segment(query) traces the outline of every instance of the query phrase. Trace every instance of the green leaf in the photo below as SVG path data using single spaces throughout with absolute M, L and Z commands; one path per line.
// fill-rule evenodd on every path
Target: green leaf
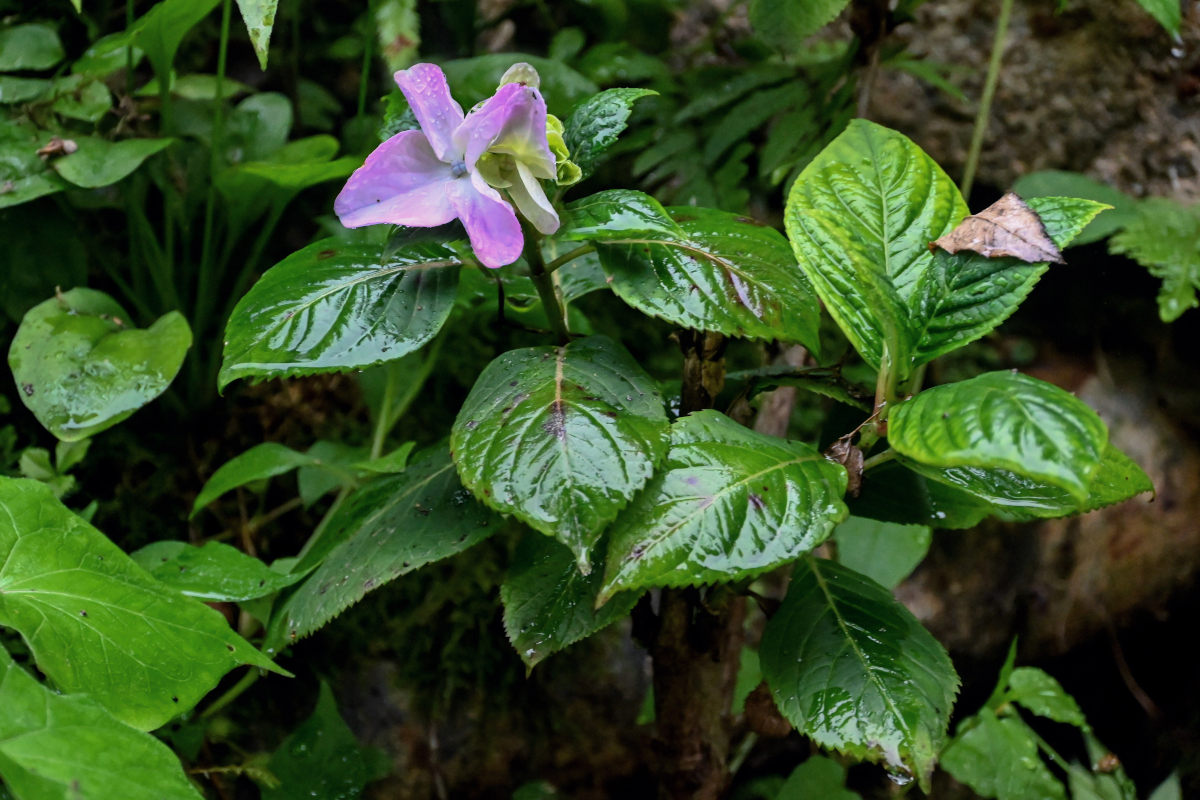
M 1071 800 L 1137 800 L 1138 796 L 1135 787 L 1127 777 L 1110 774 L 1096 774 L 1080 764 L 1072 763 L 1067 771 Z
M 10 346 L 8 361 L 24 403 L 44 426 L 61 440 L 72 441 L 92 436 L 120 422 L 164 392 L 179 370 L 193 337 L 186 321 L 179 312 L 169 312 L 146 329 L 131 328 L 128 315 L 110 296 L 92 289 L 74 289 L 37 305 L 26 314 Z
M 494 516 L 462 487 L 447 451 L 437 448 L 418 455 L 403 474 L 370 480 L 347 499 L 328 522 L 327 536 L 292 568 L 295 573 L 321 565 L 284 604 L 273 621 L 267 646 L 298 640 L 316 630 L 371 591 L 404 574 L 463 551 L 491 535 L 499 527 Z
M 306 451 L 306 455 L 318 460 L 319 464 L 300 466 L 297 472 L 297 487 L 300 498 L 305 507 L 309 507 L 326 494 L 338 488 L 351 487 L 355 484 L 358 468 L 355 463 L 367 454 L 367 449 L 363 446 L 353 446 L 334 441 L 318 440 Z
M 269 42 L 276 15 L 278 0 L 237 0 L 237 4 L 262 70 L 266 71 L 268 59 Z
M 280 780 L 279 786 L 262 788 L 261 800 L 297 800 L 304 797 L 313 800 L 337 800 L 360 797 L 365 785 L 390 773 L 390 767 L 383 753 L 362 746 L 339 713 L 330 687 L 322 680 L 314 714 L 290 734 L 272 755 L 267 765 L 270 772 Z
M 33 481 L 0 478 L 0 506 L 5 522 L 0 525 L 0 624 L 17 630 L 28 644 L 40 668 L 62 691 L 86 691 L 115 716 L 134 727 L 151 730 L 192 707 L 230 670 L 243 663 L 278 671 L 271 662 L 231 630 L 222 614 L 165 586 L 148 575 L 105 536 L 55 499 L 48 488 Z
M 1170 33 L 1175 36 L 1179 34 L 1182 20 L 1181 5 L 1179 0 L 1138 0 L 1139 4 Z
M 1034 733 L 1020 719 L 1013 717 L 998 718 L 992 710 L 984 708 L 974 717 L 969 718 L 962 723 L 955 738 L 942 754 L 941 765 L 959 781 L 965 783 L 981 795 L 999 800 L 1066 800 L 1066 791 L 1040 758 Z
M 902 525 L 852 516 L 840 524 L 833 534 L 837 543 L 837 560 L 843 565 L 870 578 L 886 588 L 892 589 L 908 576 L 926 555 L 932 540 L 931 528 L 923 525 Z
M 1025 174 L 1013 184 L 1012 190 L 1027 201 L 1043 197 L 1060 197 L 1083 198 L 1111 206 L 1111 210 L 1097 216 L 1070 244 L 1081 245 L 1100 241 L 1119 231 L 1136 217 L 1138 200 L 1108 185 L 1074 172 L 1046 170 Z
M 1170 776 L 1161 783 L 1150 795 L 1148 800 L 1182 800 L 1182 791 L 1180 779 L 1177 772 L 1173 772 Z
M 1008 681 L 1009 691 L 1006 699 L 1020 704 L 1035 714 L 1059 722 L 1075 726 L 1085 731 L 1090 729 L 1085 717 L 1077 702 L 1066 692 L 1058 681 L 1041 669 L 1030 667 L 1019 667 L 1012 671 Z
M 52 27 L 44 24 L 26 24 L 9 27 L 0 31 L 0 72 L 10 72 L 24 70 L 42 70 L 51 68 L 61 61 L 65 55 L 58 35 Z
M 191 74 L 176 76 L 173 71 L 169 85 L 169 90 L 172 95 L 189 100 L 214 100 L 218 98 L 218 76 L 211 74 Z M 220 80 L 219 95 L 221 99 L 229 99 L 254 91 L 250 86 L 227 76 Z M 134 92 L 135 96 L 156 97 L 161 93 L 158 78 L 152 78 L 149 82 Z
M 223 362 L 218 381 L 220 388 L 242 377 L 276 377 L 358 369 L 401 357 L 427 343 L 440 329 L 453 306 L 461 261 L 444 245 L 429 243 L 412 244 L 390 253 L 384 245 L 352 244 L 330 237 L 298 251 L 267 271 L 235 307 L 227 327 Z
M 60 176 L 72 183 L 83 188 L 97 188 L 118 182 L 136 170 L 146 159 L 164 149 L 176 140 L 170 139 L 130 139 L 114 142 L 94 137 L 79 137 L 75 139 L 78 146 L 77 151 L 54 162 L 54 167 Z
M 933 160 L 905 136 L 864 120 L 855 120 L 808 164 L 793 184 L 786 203 L 785 224 L 798 260 L 836 322 L 867 363 L 878 370 L 886 354 L 901 379 L 910 368 L 909 353 L 917 338 L 910 317 L 921 307 L 933 259 L 928 244 L 954 228 L 968 212 L 956 186 Z
M 51 133 L 33 128 L 31 124 L 7 120 L 0 127 L 0 209 L 21 204 L 45 195 L 61 191 L 69 186 L 36 154 L 38 150 L 46 145 L 52 137 Z
M 124 724 L 86 695 L 64 695 L 48 690 L 18 665 L 0 648 L 0 735 L 0 775 L 17 800 L 48 800 L 60 798 L 143 800 L 201 800 L 201 796 L 186 777 L 177 758 L 166 745 L 154 737 Z
M 47 94 L 52 90 L 53 82 L 49 80 L 37 78 L 25 78 L 0 75 L 0 104 L 14 104 L 26 102 L 37 99 Z
M 1165 322 L 1174 322 L 1188 309 L 1200 306 L 1197 296 L 1200 285 L 1200 252 L 1195 245 L 1200 239 L 1200 206 L 1185 206 L 1166 198 L 1150 198 L 1139 203 L 1136 218 L 1109 241 L 1110 252 L 1129 256 L 1163 281 L 1158 300 L 1160 318 Z
M 593 195 L 569 205 L 557 238 L 569 241 L 593 241 L 597 247 L 602 265 L 612 279 L 611 288 L 626 302 L 645 313 L 687 328 L 721 332 L 732 336 L 797 341 L 812 350 L 818 350 L 819 308 L 817 298 L 778 232 L 746 218 L 724 212 L 690 206 L 666 209 L 650 196 L 634 191 L 614 190 Z
M 920 365 L 986 335 L 1013 313 L 1049 266 L 1046 262 L 1029 263 L 1013 257 L 990 258 L 967 250 L 952 255 L 939 248 L 934 253 L 924 292 L 923 307 L 918 313 L 921 322 L 913 362 Z M 1028 204 L 1040 217 L 1048 235 L 1061 250 L 1106 207 L 1094 201 L 1059 197 L 1030 198 Z
M 202 488 L 193 505 L 189 518 L 193 517 L 203 508 L 225 493 L 246 484 L 280 475 L 302 466 L 320 466 L 322 461 L 314 456 L 296 451 L 278 443 L 261 443 L 231 459 L 215 471 Z
M 221 542 L 209 541 L 199 548 L 177 541 L 159 541 L 142 548 L 130 555 L 135 562 L 161 582 L 185 595 L 213 602 L 242 602 L 269 595 L 295 583 L 302 578 L 304 573 L 284 574 L 271 569 L 261 561 Z
M 749 12 L 750 22 L 756 33 L 765 41 L 783 51 L 790 52 L 800 50 L 805 39 L 835 19 L 848 4 L 850 0 L 752 0 Z
M 566 121 L 564 137 L 569 150 L 571 160 L 580 167 L 584 178 L 594 172 L 602 154 L 615 143 L 620 134 L 625 130 L 634 103 L 644 97 L 659 94 L 653 90 L 638 88 L 614 88 L 598 93 L 578 104 Z
M 167 80 L 171 70 L 171 66 L 178 48 L 186 34 L 219 4 L 219 0 L 163 0 L 156 4 L 130 27 L 134 44 L 146 53 L 159 80 Z
M 763 672 L 782 714 L 802 733 L 821 745 L 858 758 L 884 762 L 891 770 L 914 774 L 925 788 L 937 754 L 945 741 L 951 705 L 959 682 L 945 650 L 884 587 L 834 562 L 809 558 L 798 562 L 785 601 L 766 628 L 760 650 Z
M 665 467 L 657 472 L 647 487 L 617 519 L 611 528 L 607 570 L 602 599 L 620 590 L 661 586 L 675 587 L 729 581 L 755 575 L 801 557 L 829 537 L 847 512 L 842 499 L 846 486 L 846 471 L 810 446 L 750 431 L 717 411 L 703 410 L 679 419 L 672 425 L 671 446 Z
M 570 547 L 582 573 L 590 572 L 590 552 L 603 530 L 646 482 L 666 453 L 669 428 L 664 406 L 653 381 L 621 346 L 604 337 L 587 337 L 561 347 L 535 347 L 509 351 L 492 362 L 479 377 L 459 413 L 452 429 L 451 446 L 463 483 L 493 509 L 510 515 Z
M 514 555 L 500 592 L 504 608 L 504 625 L 507 636 L 520 657 L 530 669 L 552 654 L 601 630 L 630 613 L 641 595 L 635 592 L 624 593 L 599 609 L 595 608 L 604 570 L 602 560 L 595 562 L 593 571 L 587 576 L 581 574 L 569 549 L 539 534 L 530 534 L 523 538 Z
M 99 123 L 113 108 L 113 99 L 108 87 L 102 82 L 85 75 L 75 74 L 56 79 L 52 90 L 55 96 L 51 104 L 51 109 L 60 116 L 92 123 Z
M 721 163 L 721 158 L 737 143 L 744 140 L 773 117 L 788 109 L 804 105 L 806 101 L 811 101 L 810 89 L 801 80 L 793 80 L 778 86 L 753 92 L 729 109 L 707 138 L 704 149 L 704 163 L 717 168 Z
M 861 796 L 845 787 L 846 769 L 838 762 L 824 756 L 812 755 L 793 771 L 773 800 L 861 800 Z
M 968 380 L 929 389 L 895 407 L 889 417 L 888 440 L 893 450 L 916 464 L 938 468 L 1003 469 L 1023 478 L 1067 491 L 1080 505 L 1087 501 L 1090 481 L 1101 463 L 1107 443 L 1108 430 L 1097 414 L 1068 392 L 1043 381 L 1013 372 L 990 372 Z

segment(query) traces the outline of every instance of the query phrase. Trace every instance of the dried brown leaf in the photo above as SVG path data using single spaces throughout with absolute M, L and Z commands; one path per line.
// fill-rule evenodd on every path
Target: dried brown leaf
M 995 203 L 977 214 L 966 217 L 957 227 L 931 244 L 931 249 L 936 246 L 952 254 L 964 250 L 976 252 L 988 258 L 1013 257 L 1029 263 L 1046 262 L 1065 263 L 1061 252 L 1048 235 L 1040 217 L 1017 194 L 1009 192 Z

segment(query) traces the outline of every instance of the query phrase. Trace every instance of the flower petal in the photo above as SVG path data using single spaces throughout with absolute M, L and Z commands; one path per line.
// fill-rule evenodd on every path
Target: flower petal
M 335 201 L 334 208 L 343 225 L 350 228 L 387 223 L 423 227 L 430 227 L 447 223 L 457 216 L 448 196 L 448 185 L 454 182 L 450 166 L 437 158 L 422 131 L 411 130 L 401 132 L 382 143 L 351 176 Z
M 455 148 L 463 152 L 466 165 L 471 170 L 484 151 L 512 155 L 517 161 L 526 163 L 535 176 L 552 180 L 555 176 L 555 159 L 549 147 L 546 130 L 546 105 L 541 95 L 536 89 L 517 83 L 511 83 L 500 87 L 496 94 L 470 113 L 454 135 Z
M 524 243 L 520 225 L 511 206 L 476 174 L 472 174 L 469 180 L 456 180 L 450 188 L 450 201 L 467 231 L 473 251 L 482 264 L 491 268 L 498 268 L 512 263 L 520 257 Z
M 394 73 L 394 79 L 404 95 L 439 160 L 450 162 L 461 156 L 461 150 L 453 151 L 452 140 L 454 132 L 464 121 L 463 109 L 451 96 L 445 76 L 440 68 L 433 64 L 421 63 Z
M 517 161 L 516 168 L 519 179 L 513 182 L 506 190 L 523 216 L 532 223 L 539 232 L 546 235 L 554 233 L 559 227 L 559 218 L 553 206 L 547 197 L 539 181 L 523 162 Z

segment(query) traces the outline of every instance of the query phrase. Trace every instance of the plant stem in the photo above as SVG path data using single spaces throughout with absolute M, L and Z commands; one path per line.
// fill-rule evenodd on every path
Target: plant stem
M 863 472 L 892 460 L 895 458 L 895 452 L 889 449 L 870 457 L 863 462 Z
M 256 682 L 261 674 L 261 670 L 252 666 L 238 682 L 217 699 L 200 714 L 200 719 L 209 719 L 236 699 Z
M 196 301 L 193 320 L 196 334 L 204 334 L 207 318 L 215 301 L 216 289 L 213 272 L 213 232 L 216 200 L 215 177 L 220 166 L 224 124 L 224 108 L 223 87 L 227 62 L 227 53 L 230 33 L 232 0 L 223 0 L 216 78 L 216 93 L 212 126 L 208 181 L 202 237 L 201 254 L 196 291 Z
M 993 42 L 984 88 L 975 122 L 968 154 L 960 187 L 962 195 L 969 200 L 974 181 L 991 107 L 999 77 L 1002 58 L 1013 6 L 1013 0 L 1002 0 Z
M 367 7 L 367 23 L 365 27 L 363 54 L 357 109 L 357 116 L 362 117 L 365 113 L 366 99 L 371 70 L 371 60 L 373 56 L 373 48 L 375 36 L 375 0 L 368 0 Z
M 541 250 L 541 236 L 529 225 L 523 222 L 522 226 L 525 234 L 525 242 L 524 255 L 530 267 L 530 273 L 549 322 L 561 345 L 568 344 L 570 336 L 565 321 L 565 316 L 553 280 L 545 262 Z
M 391 408 L 394 398 L 396 386 L 396 371 L 389 366 L 385 381 L 384 392 L 378 412 L 373 434 L 369 455 L 370 460 L 378 459 L 382 454 L 387 435 L 391 427 L 389 423 L 391 419 Z
M 545 269 L 547 273 L 552 273 L 562 266 L 579 257 L 595 250 L 594 246 L 587 244 L 566 253 L 552 260 L 545 265 Z

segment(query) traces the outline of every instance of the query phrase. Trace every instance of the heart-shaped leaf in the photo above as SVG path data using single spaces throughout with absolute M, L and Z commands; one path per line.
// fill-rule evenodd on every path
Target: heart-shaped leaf
M 537 347 L 509 351 L 488 365 L 472 389 L 453 426 L 451 445 L 462 480 L 483 502 L 564 543 L 575 553 L 581 573 L 590 573 L 589 552 L 603 530 L 646 482 L 666 452 L 669 427 L 663 403 L 651 378 L 619 345 L 604 337 L 594 336 L 572 342 L 564 347 Z
M 47 429 L 65 442 L 87 438 L 118 423 L 165 391 L 179 370 L 193 337 L 186 321 L 177 311 L 166 314 L 147 329 L 131 328 L 129 315 L 108 295 L 91 289 L 72 289 L 27 311 L 9 349 L 9 363 L 24 403 Z
M 884 587 L 835 562 L 808 558 L 797 563 L 785 601 L 766 627 L 760 651 L 762 671 L 782 714 L 802 733 L 820 745 L 858 758 L 884 762 L 891 770 L 913 774 L 926 788 L 935 759 L 945 741 L 950 711 L 959 681 L 945 650 Z
M 691 329 L 715 331 L 732 336 L 796 341 L 815 351 L 818 344 L 819 308 L 816 295 L 780 233 L 745 217 L 711 209 L 688 207 L 664 209 L 656 200 L 639 192 L 615 190 L 596 194 L 570 205 L 557 238 L 564 241 L 592 241 L 597 247 L 602 265 L 611 278 L 611 288 L 626 302 L 645 313 Z
M 798 558 L 826 540 L 847 512 L 841 498 L 846 489 L 847 472 L 810 446 L 756 433 L 715 411 L 704 410 L 675 421 L 666 465 L 612 525 L 606 578 L 601 598 L 611 597 L 617 591 L 655 586 L 682 586 L 731 581 L 763 572 Z
M 0 613 L 0 624 L 15 629 L 28 643 L 40 670 L 65 692 L 86 691 L 115 716 L 134 727 L 150 730 L 193 707 L 228 671 L 243 663 L 277 671 L 272 662 L 238 636 L 220 613 L 159 583 L 93 527 L 54 498 L 49 488 L 33 480 L 0 479 Z
M 421 347 L 439 331 L 453 307 L 461 261 L 444 245 L 429 243 L 410 244 L 392 253 L 385 245 L 348 244 L 332 237 L 303 248 L 270 269 L 238 303 L 227 326 L 223 363 L 218 381 L 221 388 L 239 377 L 276 377 L 359 369 L 400 357 Z
M 120 721 L 86 695 L 56 693 L 41 685 L 0 647 L 0 738 L 0 777 L 19 800 L 40 800 L 52 798 L 121 798 L 125 800 L 201 800 L 200 795 L 186 777 L 177 758 L 163 742 Z
M 1090 481 L 1102 461 L 1108 438 L 1107 428 L 1094 411 L 1067 392 L 1043 381 L 1012 372 L 992 372 L 964 381 L 929 389 L 893 408 L 888 423 L 888 440 L 893 450 L 915 464 L 941 469 L 958 468 L 997 469 L 1068 492 L 1079 505 L 1087 501 Z

